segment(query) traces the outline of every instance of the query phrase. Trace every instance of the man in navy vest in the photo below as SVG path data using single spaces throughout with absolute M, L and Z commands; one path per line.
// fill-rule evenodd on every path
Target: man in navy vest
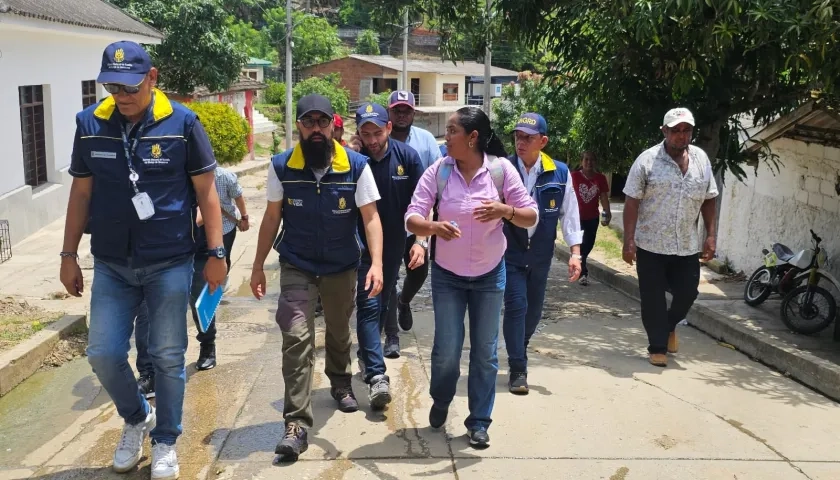
M 351 339 L 349 322 L 356 300 L 357 271 L 363 251 L 357 230 L 357 221 L 366 235 L 370 265 L 362 285 L 370 298 L 376 297 L 382 289 L 382 229 L 376 203 L 380 196 L 366 157 L 343 147 L 333 139 L 334 112 L 329 99 L 319 95 L 306 95 L 297 102 L 297 125 L 300 141 L 296 147 L 274 156 L 268 173 L 267 208 L 261 225 L 250 284 L 253 293 L 258 300 L 266 294 L 265 261 L 273 245 L 280 255 L 280 292 L 276 320 L 282 332 L 282 370 L 285 386 L 284 412 L 285 434 L 274 451 L 286 459 L 294 460 L 308 448 L 307 429 L 313 426 L 311 395 L 315 349 L 315 308 L 317 297 L 321 296 L 326 327 L 325 351 L 327 376 L 331 384 L 331 394 L 342 412 L 354 412 L 359 408 L 351 387 Z M 276 236 L 282 218 L 283 231 Z
M 539 206 L 539 223 L 533 227 L 526 229 L 505 222 L 504 229 L 507 241 L 507 248 L 505 257 L 507 276 L 503 330 L 509 362 L 509 388 L 512 393 L 528 394 L 527 371 L 527 346 L 541 319 L 548 276 L 553 256 L 558 223 L 562 220 L 561 226 L 566 243 L 572 247 L 569 268 L 570 281 L 575 282 L 580 275 L 581 265 L 580 246 L 583 234 L 580 226 L 578 206 L 568 169 L 564 163 L 554 160 L 542 151 L 548 143 L 546 120 L 536 113 L 525 113 L 519 119 L 514 130 L 516 154 L 508 158 L 517 168 L 527 189 Z
M 356 113 L 357 134 L 362 142 L 361 153 L 369 158 L 368 162 L 381 196 L 377 206 L 383 229 L 383 293 L 369 298 L 363 286 L 371 261 L 361 224 L 359 229 L 365 249 L 358 275 L 357 298 L 357 330 L 360 365 L 365 381 L 370 385 L 369 398 L 371 409 L 382 409 L 391 399 L 389 384 L 380 337 L 381 328 L 386 323 L 389 309 L 397 308 L 395 304 L 390 304 L 392 290 L 395 286 L 403 256 L 406 237 L 403 219 L 424 167 L 417 151 L 403 142 L 390 138 L 392 127 L 388 113 L 384 106 L 368 103 L 361 106 Z M 425 260 L 425 249 L 407 265 L 409 269 L 422 265 Z
M 100 382 L 109 394 L 125 424 L 112 463 L 117 472 L 131 471 L 141 459 L 145 435 L 152 436 L 152 479 L 177 478 L 179 470 L 174 444 L 180 434 L 185 383 L 186 317 L 193 267 L 196 203 L 206 215 L 204 219 L 211 256 L 203 271 L 211 290 L 221 287 L 227 272 L 222 236 L 222 219 L 214 178 L 216 163 L 207 134 L 194 113 L 156 90 L 157 73 L 146 50 L 134 42 L 120 41 L 106 47 L 98 81 L 113 95 L 79 113 L 69 173 L 74 177 L 69 197 L 61 262 L 61 280 L 69 293 L 79 297 L 85 288 L 76 250 L 88 219 L 94 263 L 87 356 Z M 131 333 L 137 309 L 145 299 L 150 324 L 149 351 L 155 366 L 157 409 L 152 408 L 142 395 L 127 360 Z

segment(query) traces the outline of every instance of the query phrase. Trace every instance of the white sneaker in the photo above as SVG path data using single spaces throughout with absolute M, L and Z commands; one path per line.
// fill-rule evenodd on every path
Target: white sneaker
M 168 445 L 160 443 L 152 444 L 151 477 L 154 480 L 174 480 L 179 478 L 179 468 L 178 461 L 174 445 Z
M 154 407 L 150 407 L 150 412 L 144 421 L 136 425 L 125 425 L 119 442 L 114 454 L 113 463 L 113 469 L 119 473 L 125 473 L 134 468 L 138 463 L 142 457 L 143 445 L 145 438 L 156 425 L 156 416 Z

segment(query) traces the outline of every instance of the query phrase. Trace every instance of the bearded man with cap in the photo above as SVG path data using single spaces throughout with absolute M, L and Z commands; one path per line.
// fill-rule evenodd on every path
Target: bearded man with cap
M 636 261 L 641 303 L 641 316 L 649 341 L 648 352 L 651 365 L 667 367 L 667 353 L 678 353 L 678 344 L 675 329 L 678 323 L 685 318 L 697 296 L 700 274 L 700 250 L 705 261 L 711 260 L 714 256 L 716 245 L 715 197 L 719 195 L 709 158 L 703 150 L 690 144 L 695 123 L 692 113 L 686 108 L 675 108 L 666 113 L 661 129 L 665 141 L 641 153 L 632 166 L 625 183 L 624 232 L 623 260 L 631 265 Z M 701 214 L 705 225 L 706 237 L 701 248 L 697 227 L 698 219 Z M 672 297 L 670 308 L 666 304 L 665 291 L 671 291 Z
M 541 115 L 534 113 L 521 114 L 514 129 L 516 154 L 507 159 L 516 166 L 526 188 L 538 206 L 539 217 L 537 225 L 526 228 L 519 227 L 510 222 L 504 221 L 504 232 L 508 243 L 505 254 L 506 272 L 505 303 L 503 329 L 509 364 L 509 391 L 515 394 L 527 394 L 529 390 L 527 379 L 527 346 L 541 319 L 548 276 L 554 254 L 554 247 L 559 223 L 566 243 L 570 246 L 569 275 L 571 281 L 576 281 L 581 272 L 580 245 L 584 236 L 580 226 L 578 205 L 568 168 L 565 163 L 553 159 L 542 151 L 548 143 L 547 123 Z
M 396 336 L 398 332 L 395 324 L 390 328 L 385 324 L 388 311 L 396 307 L 390 301 L 390 294 L 396 283 L 404 252 L 405 230 L 403 219 L 423 170 L 419 155 L 415 150 L 404 143 L 391 138 L 392 126 L 386 109 L 378 104 L 365 103 L 356 112 L 357 133 L 363 144 L 361 153 L 369 158 L 368 163 L 372 171 L 381 198 L 377 206 L 383 229 L 383 293 L 372 298 L 366 294 L 363 283 L 371 259 L 366 248 L 362 258 L 357 295 L 357 333 L 359 345 L 358 358 L 365 382 L 370 385 L 369 398 L 371 408 L 380 409 L 390 402 L 390 380 L 387 375 L 380 335 L 383 325 L 387 338 Z M 425 249 L 408 266 L 412 268 L 425 261 Z M 361 229 L 363 248 L 368 244 Z
M 280 255 L 280 290 L 276 319 L 282 333 L 282 371 L 285 387 L 284 411 L 285 433 L 274 452 L 292 461 L 308 449 L 308 429 L 313 426 L 311 395 L 315 349 L 315 307 L 318 296 L 322 298 L 326 331 L 325 338 L 326 374 L 331 384 L 331 394 L 342 412 L 354 412 L 359 408 L 351 387 L 351 340 L 349 320 L 356 302 L 357 271 L 363 251 L 357 228 L 364 231 L 370 264 L 363 282 L 369 297 L 376 297 L 382 289 L 382 229 L 376 203 L 380 196 L 366 157 L 343 147 L 333 139 L 334 111 L 328 98 L 315 94 L 302 97 L 297 104 L 297 125 L 300 141 L 296 147 L 274 156 L 268 172 L 267 207 L 260 229 L 250 285 L 255 298 L 260 299 L 266 294 L 265 260 L 273 246 Z M 282 218 L 283 231 L 276 235 Z
M 94 262 L 87 357 L 100 382 L 109 394 L 125 424 L 113 460 L 113 468 L 120 473 L 133 469 L 141 459 L 145 435 L 152 438 L 151 478 L 156 479 L 175 479 L 180 473 L 174 445 L 182 430 L 182 410 L 186 377 L 184 356 L 187 345 L 186 315 L 194 266 L 196 203 L 203 213 L 210 258 L 203 270 L 211 291 L 221 287 L 227 272 L 222 236 L 222 220 L 214 173 L 216 162 L 207 134 L 194 113 L 156 90 L 157 74 L 146 51 L 135 42 L 123 41 L 108 45 L 103 54 L 101 72 L 97 80 L 113 95 L 79 113 L 69 173 L 73 176 L 66 217 L 64 244 L 61 254 L 61 280 L 70 295 L 81 296 L 84 285 L 76 251 L 87 222 Z M 156 383 L 156 409 L 151 407 L 140 391 L 127 360 L 130 339 L 136 311 L 144 300 L 149 311 L 149 352 L 154 364 Z

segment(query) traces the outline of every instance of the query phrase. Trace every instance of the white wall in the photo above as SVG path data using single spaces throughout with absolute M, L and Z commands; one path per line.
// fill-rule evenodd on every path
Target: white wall
M 3 172 L 0 176 L 0 219 L 9 219 L 12 244 L 16 243 L 65 213 L 70 178 L 66 171 L 69 166 L 75 127 L 75 114 L 82 109 L 82 81 L 95 79 L 99 72 L 103 50 L 110 43 L 123 39 L 148 42 L 152 40 L 113 32 L 72 27 L 60 24 L 16 18 L 5 14 L 0 29 L 0 141 L 3 152 L 0 162 Z M 26 85 L 44 85 L 46 145 L 48 183 L 35 189 L 25 185 L 18 92 L 18 87 Z M 100 88 L 100 98 L 105 94 Z
M 761 265 L 761 248 L 769 248 L 774 242 L 783 243 L 795 251 L 811 247 L 809 228 L 814 230 L 824 241 L 823 245 L 832 260 L 829 270 L 836 276 L 840 276 L 840 196 L 834 191 L 840 172 L 840 149 L 782 138 L 771 142 L 771 150 L 780 157 L 782 165 L 776 175 L 763 162 L 759 167 L 757 177 L 749 167 L 745 183 L 741 183 L 730 174 L 726 175 L 726 184 L 722 191 L 722 201 L 718 237 L 718 255 L 722 259 L 726 256 L 737 270 L 742 270 L 748 275 Z

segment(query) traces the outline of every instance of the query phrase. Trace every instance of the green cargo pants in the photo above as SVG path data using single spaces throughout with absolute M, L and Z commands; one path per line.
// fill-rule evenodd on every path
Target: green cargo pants
M 310 429 L 313 425 L 311 400 L 315 355 L 315 306 L 320 293 L 326 326 L 325 343 L 326 374 L 332 387 L 351 385 L 351 343 L 350 320 L 355 305 L 357 274 L 355 269 L 336 274 L 318 277 L 286 263 L 281 263 L 280 281 L 281 291 L 275 320 L 282 331 L 282 372 L 285 384 L 284 419 L 287 423 L 297 423 Z

